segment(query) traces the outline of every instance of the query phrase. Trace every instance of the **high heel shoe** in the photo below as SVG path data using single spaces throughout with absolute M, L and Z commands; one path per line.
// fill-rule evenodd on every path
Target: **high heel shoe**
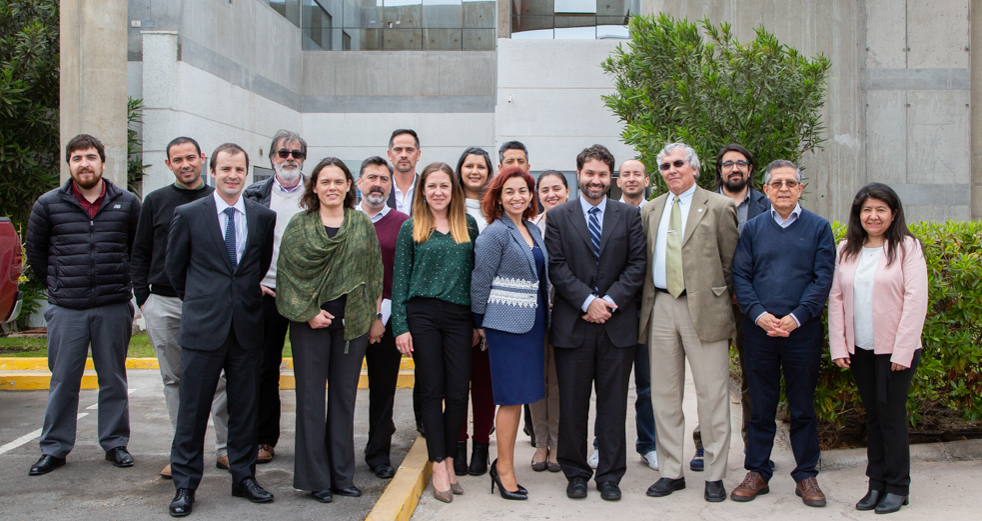
M 528 500 L 527 491 L 523 494 L 521 486 L 516 492 L 509 491 L 502 485 L 499 474 L 497 470 L 497 459 L 490 465 L 491 488 L 491 492 L 494 493 L 494 488 L 497 484 L 501 496 L 503 499 L 512 500 Z
M 451 483 L 450 485 L 452 493 L 455 495 L 462 495 L 464 492 L 462 486 L 458 483 Z

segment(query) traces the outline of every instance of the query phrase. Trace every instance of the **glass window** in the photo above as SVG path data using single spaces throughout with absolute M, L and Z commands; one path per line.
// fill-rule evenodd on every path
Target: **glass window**
M 628 38 L 627 24 L 631 13 L 640 9 L 639 0 L 513 0 L 512 21 L 512 39 L 593 39 Z

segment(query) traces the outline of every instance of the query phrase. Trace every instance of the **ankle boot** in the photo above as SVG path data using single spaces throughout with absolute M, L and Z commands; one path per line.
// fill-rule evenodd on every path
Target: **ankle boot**
M 457 449 L 453 465 L 454 467 L 454 473 L 458 476 L 468 475 L 467 454 L 467 441 L 458 441 L 457 445 Z
M 482 475 L 486 473 L 488 469 L 489 459 L 489 443 L 485 443 L 473 442 L 473 451 L 471 457 L 470 465 L 468 469 L 468 474 L 476 476 Z

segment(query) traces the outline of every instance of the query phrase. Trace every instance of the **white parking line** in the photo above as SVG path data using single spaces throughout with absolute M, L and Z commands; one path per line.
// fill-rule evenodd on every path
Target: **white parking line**
M 0 454 L 3 454 L 19 447 L 37 438 L 41 435 L 42 429 L 37 430 L 32 432 L 0 447 Z M 76 419 L 80 419 L 88 415 L 90 413 L 79 413 Z
M 86 410 L 97 410 L 98 408 L 98 403 L 96 403 L 86 408 Z M 132 388 L 128 390 L 128 395 L 131 395 L 139 389 Z

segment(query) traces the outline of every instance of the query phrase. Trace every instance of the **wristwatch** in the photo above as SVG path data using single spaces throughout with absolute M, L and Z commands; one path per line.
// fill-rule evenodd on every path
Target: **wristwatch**
M 382 313 L 378 312 L 380 313 L 376 313 L 376 319 L 381 320 L 383 317 Z

